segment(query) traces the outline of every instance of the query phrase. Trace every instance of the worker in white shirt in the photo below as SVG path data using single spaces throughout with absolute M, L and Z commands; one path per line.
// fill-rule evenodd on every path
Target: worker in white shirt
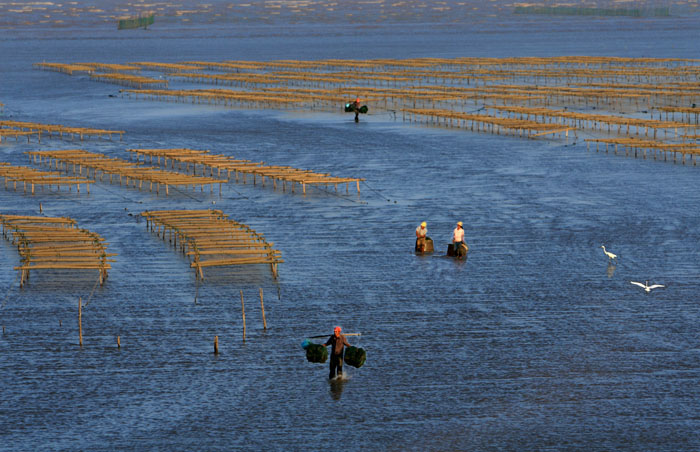
M 455 255 L 459 255 L 458 251 L 460 246 L 463 245 L 466 247 L 464 240 L 464 230 L 462 226 L 462 222 L 460 220 L 457 225 L 453 231 L 452 244 L 453 242 L 453 248 Z
M 424 220 L 416 229 L 416 251 L 423 252 L 425 251 L 425 243 L 427 235 L 427 224 Z

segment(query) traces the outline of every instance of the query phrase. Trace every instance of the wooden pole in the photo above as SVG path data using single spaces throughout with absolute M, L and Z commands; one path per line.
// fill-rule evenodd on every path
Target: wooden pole
M 117 347 L 120 348 L 121 348 L 120 340 L 120 336 L 117 336 Z
M 218 354 L 219 353 L 218 348 L 218 336 L 215 336 L 214 339 L 214 354 Z
M 245 315 L 244 298 L 242 292 L 242 290 L 240 290 L 240 294 L 242 307 L 243 330 L 243 339 L 245 342 L 246 334 L 246 326 Z
M 82 324 L 82 302 L 80 297 L 79 300 L 79 314 L 78 318 L 79 322 L 79 344 L 81 348 L 83 345 Z
M 260 297 L 261 307 L 263 323 L 265 331 L 267 328 L 265 314 L 264 308 L 263 297 L 263 289 L 261 288 L 259 289 Z

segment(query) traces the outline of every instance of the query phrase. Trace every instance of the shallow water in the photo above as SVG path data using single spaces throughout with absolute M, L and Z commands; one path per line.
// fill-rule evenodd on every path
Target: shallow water
M 120 88 L 30 67 L 37 61 L 165 61 L 294 58 L 298 59 L 445 56 L 588 55 L 698 57 L 697 43 L 678 35 L 697 31 L 697 24 L 684 19 L 539 21 L 517 18 L 496 28 L 471 24 L 414 28 L 377 25 L 369 36 L 349 27 L 257 27 L 136 31 L 129 35 L 100 30 L 25 32 L 1 37 L 0 97 L 5 118 L 125 130 L 124 140 L 7 142 L 0 145 L 0 160 L 27 165 L 26 150 L 82 148 L 128 159 L 125 148 L 186 147 L 365 179 L 360 196 L 314 189 L 303 196 L 233 181 L 219 194 L 175 190 L 167 197 L 105 183 L 93 184 L 90 195 L 51 191 L 31 196 L 0 188 L 0 212 L 38 215 L 69 216 L 107 239 L 109 252 L 119 253 L 104 287 L 90 273 L 35 272 L 22 290 L 17 285 L 17 253 L 7 241 L 0 242 L 0 321 L 6 330 L 0 339 L 0 437 L 3 450 L 319 450 L 330 446 L 344 450 L 698 450 L 700 355 L 698 347 L 700 203 L 697 167 L 586 150 L 584 142 L 529 140 L 412 125 L 385 114 L 369 114 L 357 125 L 348 114 L 258 111 L 128 100 L 113 96 Z M 144 210 L 215 207 L 264 234 L 284 256 L 275 281 L 266 266 L 210 270 L 200 285 L 183 257 L 149 232 L 138 214 Z M 329 333 L 336 324 L 363 335 L 349 341 L 368 350 L 367 364 L 341 383 L 327 383 L 327 366 L 307 363 L 300 345 L 306 336 Z M 464 221 L 470 251 L 466 263 L 443 257 L 455 221 Z M 413 229 L 425 219 L 437 251 L 431 256 L 413 255 Z M 628 282 L 647 279 L 669 286 L 648 295 Z M 84 347 L 78 348 L 77 298 L 83 299 Z M 620 256 L 617 266 L 608 266 L 601 244 Z M 262 326 L 258 289 L 263 289 L 268 330 Z M 243 342 L 240 290 L 245 298 L 247 337 Z M 219 335 L 220 355 L 213 355 L 213 337 Z

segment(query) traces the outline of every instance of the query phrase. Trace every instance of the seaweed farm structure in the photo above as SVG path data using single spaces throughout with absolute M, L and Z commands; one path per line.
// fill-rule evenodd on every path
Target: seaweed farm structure
M 485 58 L 436 58 L 349 60 L 203 61 L 184 61 L 176 63 L 134 62 L 127 64 L 144 72 L 161 74 L 157 79 L 152 73 L 149 78 L 169 81 L 169 85 L 120 90 L 122 96 L 139 100 L 201 104 L 238 108 L 340 112 L 348 99 L 359 97 L 370 106 L 374 115 L 382 115 L 424 126 L 450 127 L 480 133 L 507 134 L 530 139 L 566 139 L 582 131 L 596 138 L 628 138 L 642 134 L 662 147 L 679 143 L 699 133 L 700 60 L 680 58 L 638 58 L 575 56 L 555 57 Z M 123 83 L 111 78 L 102 78 L 104 82 Z M 92 71 L 105 71 L 85 63 Z M 694 153 L 693 149 L 685 147 L 683 152 Z
M 58 172 L 48 171 L 40 171 L 32 168 L 20 166 L 13 166 L 5 162 L 0 162 L 0 175 L 4 180 L 5 189 L 8 189 L 8 182 L 13 183 L 14 190 L 17 191 L 17 182 L 22 182 L 24 193 L 26 193 L 28 184 L 32 195 L 35 194 L 35 184 L 42 187 L 46 186 L 49 190 L 54 184 L 59 191 L 62 186 L 67 186 L 70 191 L 74 185 L 77 193 L 79 193 L 81 184 L 85 185 L 87 193 L 90 194 L 90 185 L 94 181 L 80 177 L 76 177 L 64 176 Z
M 2 143 L 4 138 L 5 142 L 11 137 L 15 137 L 15 141 L 18 141 L 20 137 L 26 137 L 29 144 L 30 142 L 30 137 L 34 136 L 38 137 L 38 141 L 40 142 L 40 131 L 26 131 L 11 129 L 0 128 L 0 143 Z
M 0 135 L 9 136 L 26 136 L 37 135 L 39 143 L 40 142 L 42 133 L 47 134 L 51 138 L 55 132 L 59 138 L 70 137 L 73 141 L 77 135 L 81 141 L 92 136 L 99 137 L 107 136 L 111 140 L 113 135 L 119 135 L 121 141 L 123 137 L 124 131 L 110 130 L 80 127 L 75 127 L 53 124 L 46 124 L 22 121 L 6 120 L 0 122 Z
M 165 241 L 166 236 L 171 244 L 191 259 L 190 267 L 195 269 L 197 279 L 204 279 L 203 269 L 207 267 L 262 264 L 269 264 L 274 277 L 277 277 L 277 265 L 283 262 L 280 252 L 272 248 L 273 243 L 267 242 L 263 236 L 248 226 L 230 219 L 221 210 L 165 210 L 161 211 L 147 211 L 140 214 L 147 219 L 147 227 Z
M 522 6 L 516 6 L 514 10 L 514 14 L 558 15 L 575 16 L 620 16 L 643 17 L 666 17 L 670 15 L 670 11 L 669 7 L 638 8 L 625 8 L 617 7 L 611 8 L 589 7 L 565 6 L 561 5 L 555 6 L 550 6 L 524 5 Z
M 117 176 L 120 184 L 136 187 L 137 181 L 139 190 L 143 189 L 143 182 L 149 183 L 149 190 L 153 191 L 154 184 L 158 195 L 160 186 L 164 186 L 166 195 L 169 195 L 169 186 L 178 186 L 183 188 L 200 186 L 200 192 L 206 184 L 213 194 L 213 184 L 219 184 L 219 194 L 221 194 L 221 185 L 227 181 L 208 177 L 194 176 L 167 171 L 152 167 L 136 164 L 122 159 L 109 157 L 99 153 L 93 153 L 78 149 L 67 150 L 30 151 L 24 152 L 32 158 L 35 164 L 42 164 L 59 169 L 67 173 L 72 169 L 73 174 L 81 176 L 84 167 L 88 178 L 92 168 L 92 178 L 96 181 L 100 172 L 100 180 L 109 174 L 109 183 L 113 183 L 113 176 Z
M 96 233 L 78 227 L 75 220 L 63 217 L 56 218 L 40 216 L 29 216 L 7 215 L 0 214 L 0 220 L 3 236 L 17 247 L 21 260 L 21 264 L 13 268 L 19 271 L 20 286 L 24 285 L 29 278 L 31 270 L 50 269 L 97 270 L 99 283 L 103 284 L 107 276 L 107 270 L 111 268 L 110 263 L 115 261 L 111 258 L 117 254 L 107 253 L 105 240 Z
M 201 165 L 203 177 L 208 167 L 211 177 L 217 169 L 217 177 L 221 177 L 221 170 L 225 171 L 230 181 L 232 171 L 237 182 L 241 173 L 244 184 L 246 180 L 246 175 L 252 175 L 254 185 L 260 179 L 262 187 L 265 187 L 266 178 L 272 181 L 273 189 L 277 188 L 278 183 L 281 183 L 283 191 L 287 191 L 285 186 L 289 183 L 291 192 L 294 192 L 294 184 L 300 184 L 305 195 L 307 185 L 324 186 L 334 185 L 336 193 L 338 189 L 338 184 L 346 184 L 346 193 L 349 193 L 349 184 L 355 182 L 358 194 L 360 193 L 360 182 L 365 180 L 361 178 L 354 178 L 336 177 L 329 174 L 294 168 L 289 166 L 278 166 L 266 165 L 262 162 L 255 162 L 248 160 L 242 160 L 219 154 L 211 154 L 205 150 L 179 149 L 128 149 L 127 151 L 135 154 L 139 163 L 139 156 L 150 157 L 149 164 L 153 164 L 155 156 L 157 165 L 161 165 L 161 158 L 163 158 L 162 166 L 167 168 L 169 159 L 172 169 L 177 161 L 180 170 L 185 163 L 185 171 L 189 171 L 189 165 L 192 164 L 192 172 L 196 175 L 197 165 Z
M 132 17 L 120 19 L 119 18 L 117 27 L 119 30 L 126 29 L 131 29 L 142 28 L 146 29 L 148 25 L 152 25 L 154 22 L 154 14 L 149 14 L 147 15 L 143 15 Z

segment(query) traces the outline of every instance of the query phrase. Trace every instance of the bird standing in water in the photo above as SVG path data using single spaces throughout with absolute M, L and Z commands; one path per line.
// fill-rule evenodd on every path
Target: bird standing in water
M 602 250 L 603 248 L 604 253 L 609 259 L 609 261 L 613 261 L 617 262 L 616 259 L 617 259 L 617 255 L 610 252 L 606 250 L 604 245 L 601 245 Z

